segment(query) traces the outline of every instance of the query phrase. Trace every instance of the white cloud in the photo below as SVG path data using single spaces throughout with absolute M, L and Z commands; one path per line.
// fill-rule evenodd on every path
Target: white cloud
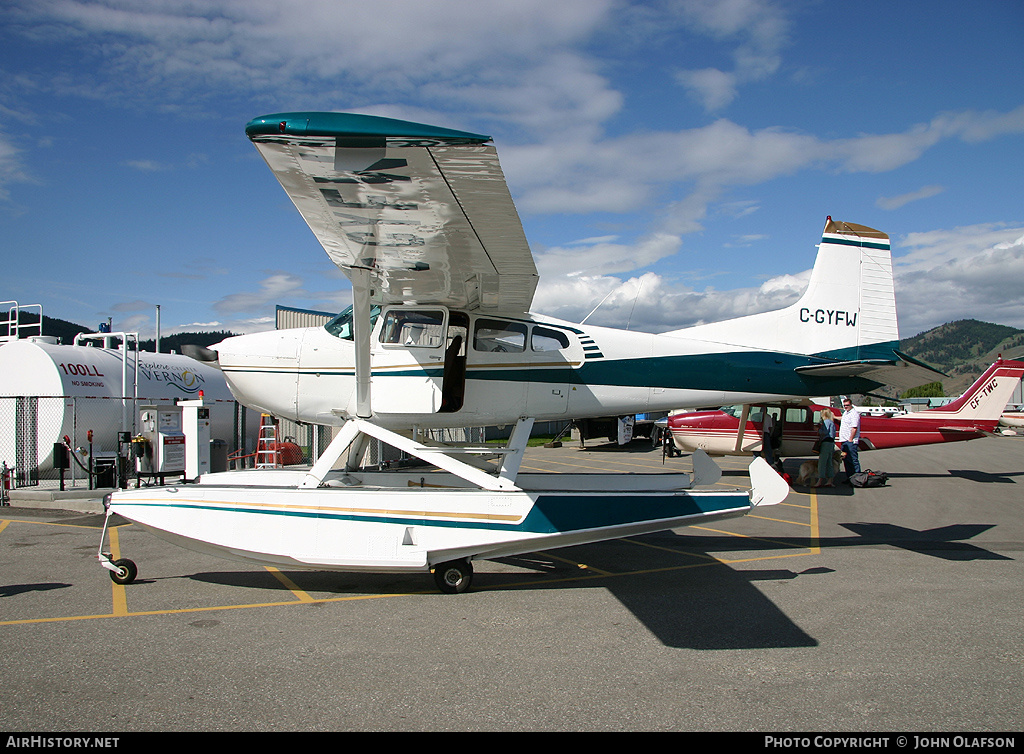
M 781 308 L 797 300 L 806 288 L 810 273 L 808 269 L 801 273 L 783 275 L 767 280 L 759 288 L 719 291 L 711 287 L 698 291 L 652 272 L 623 280 L 613 276 L 582 276 L 541 279 L 533 307 L 535 311 L 578 323 L 589 315 L 588 322 L 611 327 L 627 327 L 641 331 L 659 332 Z
M 21 30 L 52 41 L 82 41 L 82 64 L 49 80 L 20 77 L 25 88 L 107 98 L 151 108 L 157 91 L 162 108 L 203 108 L 228 91 L 247 102 L 303 103 L 303 107 L 353 110 L 477 130 L 494 123 L 503 165 L 519 209 L 526 213 L 647 212 L 635 243 L 611 236 L 589 238 L 541 251 L 536 255 L 543 275 L 537 310 L 553 311 L 546 303 L 582 317 L 605 295 L 612 293 L 598 314 L 640 327 L 667 329 L 772 308 L 794 296 L 801 276 L 780 276 L 755 289 L 727 292 L 691 290 L 657 274 L 629 275 L 678 252 L 685 234 L 699 231 L 710 213 L 738 216 L 757 210 L 757 200 L 714 207 L 736 186 L 755 186 L 802 171 L 879 173 L 907 165 L 946 140 L 977 142 L 1024 132 L 1024 106 L 1008 111 L 949 111 L 896 133 L 825 136 L 784 128 L 753 128 L 722 118 L 695 128 L 625 133 L 610 130 L 624 98 L 591 50 L 598 33 L 638 40 L 640 29 L 666 29 L 663 34 L 697 33 L 724 45 L 730 60 L 675 74 L 711 112 L 727 106 L 749 85 L 778 73 L 789 38 L 786 12 L 779 5 L 759 0 L 691 0 L 632 4 L 608 0 L 448 0 L 442 3 L 390 0 L 361 5 L 330 0 L 209 0 L 10 0 L 5 9 L 12 34 Z M 898 263 L 905 328 L 925 324 L 945 306 L 991 311 L 1021 303 L 1013 290 L 1020 255 L 1010 228 L 978 228 L 907 236 L 903 245 L 912 251 Z M 309 292 L 297 276 L 280 273 L 268 276 L 255 291 L 234 293 L 213 304 L 227 328 L 262 326 L 242 318 L 278 303 L 340 309 L 348 292 Z M 27 180 L 20 152 L 0 134 L 0 200 L 14 181 Z M 931 184 L 915 192 L 877 200 L 880 208 L 892 209 L 939 193 Z M 968 279 L 979 287 L 980 295 L 960 290 Z M 156 162 L 136 161 L 135 169 L 160 169 Z M 995 275 L 1000 262 L 1009 272 Z
M 1024 227 L 983 224 L 952 229 L 910 234 L 899 242 L 899 248 L 911 248 L 909 254 L 894 258 L 901 336 L 909 337 L 948 321 L 970 318 L 1024 328 Z
M 297 296 L 307 297 L 308 293 L 302 288 L 303 280 L 297 276 L 287 272 L 276 272 L 261 281 L 259 292 L 237 293 L 231 294 L 212 304 L 213 309 L 221 314 L 256 312 L 266 308 L 292 299 Z
M 719 110 L 731 103 L 737 97 L 737 78 L 735 74 L 727 73 L 714 68 L 708 68 L 700 70 L 681 71 L 676 74 L 676 78 L 707 111 L 714 111 Z
M 131 160 L 124 163 L 127 166 L 143 172 L 159 172 L 168 169 L 168 167 L 158 162 L 150 160 Z
M 788 42 L 788 24 L 784 12 L 774 4 L 760 0 L 684 0 L 676 6 L 690 28 L 722 41 L 735 40 L 739 43 L 733 53 L 734 70 L 729 72 L 714 68 L 679 71 L 675 77 L 707 111 L 712 112 L 722 109 L 735 99 L 740 85 L 760 81 L 776 73 L 781 64 L 781 51 Z
M 949 321 L 970 318 L 1024 328 L 1024 225 L 983 224 L 952 229 L 910 234 L 894 245 L 894 250 L 909 249 L 909 253 L 894 257 L 893 261 L 901 337 L 909 337 Z M 588 322 L 623 328 L 628 320 L 632 329 L 657 332 L 782 308 L 796 301 L 806 288 L 811 270 L 779 275 L 754 288 L 720 291 L 710 286 L 700 291 L 651 272 L 624 280 L 611 274 L 541 277 L 533 310 L 577 323 L 605 298 Z
M 89 39 L 89 64 L 45 86 L 152 106 L 152 91 L 159 88 L 166 101 L 188 108 L 223 92 L 224 85 L 240 95 L 300 101 L 328 109 L 334 101 L 375 103 L 383 90 L 398 100 L 416 100 L 424 107 L 437 102 L 449 114 L 457 102 L 480 114 L 516 119 L 520 127 L 547 129 L 602 121 L 620 107 L 621 99 L 594 70 L 595 62 L 575 50 L 603 23 L 608 22 L 615 0 L 516 0 L 453 0 L 429 4 L 414 0 L 384 0 L 362 5 L 331 0 L 249 0 L 244 3 L 216 0 L 199 4 L 185 0 L 24 0 L 8 10 L 24 29 L 44 27 L 50 39 Z M 85 72 L 101 68 L 105 78 Z
M 0 201 L 6 201 L 9 197 L 8 185 L 17 182 L 25 182 L 30 180 L 23 167 L 22 162 L 21 152 L 8 137 L 0 133 Z
M 876 206 L 885 210 L 894 210 L 912 202 L 938 195 L 944 191 L 945 187 L 937 185 L 928 185 L 916 191 L 892 197 L 879 197 L 876 201 Z
M 830 139 L 783 128 L 752 129 L 723 118 L 699 128 L 608 136 L 604 129 L 624 103 L 589 47 L 600 34 L 638 41 L 644 32 L 664 27 L 662 34 L 699 34 L 728 47 L 735 67 L 730 72 L 715 67 L 679 74 L 701 90 L 712 106 L 735 97 L 736 87 L 775 74 L 790 38 L 786 10 L 765 0 L 682 0 L 670 3 L 624 3 L 613 0 L 519 0 L 449 0 L 443 3 L 385 0 L 363 6 L 329 0 L 253 0 L 243 3 L 215 0 L 201 4 L 179 0 L 20 0 L 9 13 L 23 24 L 13 27 L 43 29 L 53 38 L 87 39 L 90 61 L 46 86 L 95 91 L 120 102 L 129 98 L 150 108 L 155 88 L 169 107 L 195 107 L 228 89 L 243 97 L 302 103 L 307 107 L 351 109 L 473 129 L 495 124 L 503 164 L 520 209 L 527 213 L 648 211 L 662 218 L 648 231 L 681 234 L 700 230 L 709 208 L 729 187 L 755 185 L 804 170 L 880 172 L 906 165 L 946 138 L 981 141 L 1002 134 L 1024 132 L 1024 106 L 1009 112 L 950 112 L 898 133 Z M 3 188 L 4 145 L 0 141 L 0 192 Z M 139 169 L 156 169 L 156 163 L 135 163 Z
M 550 248 L 535 254 L 537 267 L 542 279 L 546 277 L 555 278 L 562 277 L 606 275 L 635 270 L 652 264 L 676 253 L 681 245 L 681 240 L 676 236 L 665 234 L 655 234 L 630 245 L 614 243 L 598 237 L 584 249 L 579 248 L 586 241 L 578 241 L 569 246 Z

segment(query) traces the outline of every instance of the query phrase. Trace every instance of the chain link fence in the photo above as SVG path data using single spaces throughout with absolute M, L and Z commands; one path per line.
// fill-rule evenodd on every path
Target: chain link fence
M 173 405 L 167 399 L 58 396 L 20 396 L 16 397 L 0 397 L 0 464 L 8 489 L 58 487 L 61 482 L 61 474 L 54 464 L 54 445 L 63 445 L 66 437 L 72 450 L 64 478 L 65 486 L 71 488 L 90 487 L 90 468 L 94 473 L 92 486 L 113 486 L 110 474 L 122 477 L 134 476 L 134 465 L 130 458 L 130 443 L 122 442 L 138 434 L 140 406 Z M 252 419 L 252 412 L 233 401 L 208 401 L 212 424 L 211 439 L 242 456 L 255 451 L 255 433 L 259 418 Z
M 27 488 L 57 488 L 63 483 L 64 489 L 110 487 L 136 477 L 130 439 L 138 433 L 140 406 L 169 405 L 168 399 L 55 396 L 0 397 L 0 469 L 5 490 Z M 260 415 L 233 401 L 210 401 L 211 419 L 211 467 L 213 471 L 255 467 Z M 286 464 L 311 465 L 328 446 L 336 427 L 300 423 L 278 419 L 277 441 L 290 444 Z M 491 437 L 500 435 L 496 428 L 473 427 L 421 430 L 421 435 L 441 443 L 482 444 Z M 401 465 L 410 460 L 405 453 L 376 439 L 368 444 L 364 465 L 382 467 Z M 71 455 L 63 476 L 54 463 L 55 445 L 64 445 L 65 436 L 70 443 Z M 216 447 L 222 448 L 223 460 L 217 461 Z

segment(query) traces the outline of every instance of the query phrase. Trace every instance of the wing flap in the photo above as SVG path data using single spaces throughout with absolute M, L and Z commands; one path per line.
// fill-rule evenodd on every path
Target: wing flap
M 287 113 L 254 119 L 246 132 L 330 258 L 344 272 L 356 267 L 370 270 L 372 288 L 381 303 L 434 303 L 461 308 L 527 312 L 530 306 L 539 276 L 494 148 L 485 136 L 383 118 L 336 113 Z

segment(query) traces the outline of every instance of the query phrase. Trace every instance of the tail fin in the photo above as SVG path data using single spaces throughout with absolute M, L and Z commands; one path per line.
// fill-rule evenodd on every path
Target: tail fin
M 958 420 L 976 420 L 996 424 L 1024 373 L 1024 361 L 1004 360 L 1000 357 L 956 400 L 944 406 L 920 412 L 930 417 Z
M 690 328 L 665 334 L 753 348 L 821 356 L 848 361 L 870 359 L 894 360 L 893 352 L 899 344 L 889 238 L 885 233 L 865 226 L 834 221 L 828 217 L 808 286 L 799 301 L 783 309 Z

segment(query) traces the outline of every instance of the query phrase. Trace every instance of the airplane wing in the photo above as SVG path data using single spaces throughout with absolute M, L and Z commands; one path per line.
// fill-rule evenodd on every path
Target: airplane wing
M 902 390 L 940 380 L 948 376 L 941 372 L 899 351 L 894 350 L 895 360 L 872 359 L 847 361 L 797 367 L 796 371 L 801 374 L 824 377 L 864 377 Z
M 338 113 L 279 113 L 256 118 L 246 126 L 247 133 L 332 261 L 350 276 L 354 268 L 368 269 L 376 303 L 436 304 L 516 313 L 529 311 L 539 275 L 489 136 L 373 116 Z

